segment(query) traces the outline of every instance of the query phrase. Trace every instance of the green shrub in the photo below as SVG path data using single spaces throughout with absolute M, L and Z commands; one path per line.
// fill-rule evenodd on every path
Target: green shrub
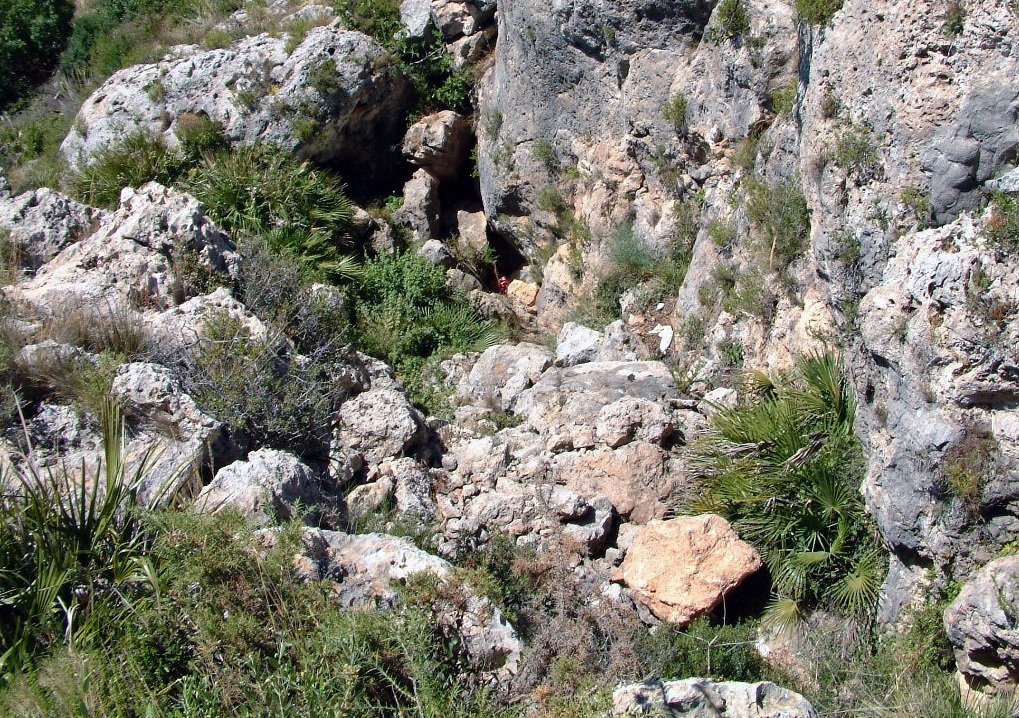
M 750 31 L 750 24 L 749 17 L 743 0 L 721 0 L 714 11 L 718 21 L 718 26 L 709 30 L 707 37 L 717 45 L 724 39 L 732 39 L 744 35 Z
M 987 225 L 986 234 L 993 245 L 1007 255 L 1014 255 L 1019 254 L 1019 201 L 1013 196 L 1000 193 L 994 196 L 991 201 L 992 212 Z
M 183 387 L 206 411 L 227 425 L 234 440 L 249 450 L 264 446 L 293 452 L 313 463 L 327 458 L 330 436 L 330 419 L 342 396 L 342 389 L 331 380 L 331 364 L 322 358 L 306 360 L 286 351 L 276 336 L 254 337 L 238 318 L 224 312 L 208 318 L 206 331 L 191 351 L 176 360 Z
M 828 24 L 836 13 L 840 10 L 843 4 L 844 0 L 795 0 L 795 5 L 798 16 L 801 21 L 813 25 L 822 26 Z
M 353 208 L 338 180 L 326 172 L 298 160 L 290 153 L 274 146 L 259 145 L 237 149 L 231 153 L 208 157 L 181 181 L 182 189 L 191 193 L 205 204 L 210 215 L 228 232 L 262 237 L 273 251 L 295 257 L 313 270 L 328 276 L 345 276 L 353 270 L 352 264 L 340 251 L 348 241 L 347 233 Z
M 978 517 L 982 503 L 985 484 L 1000 471 L 998 443 L 994 436 L 987 427 L 978 425 L 967 425 L 962 439 L 946 452 L 941 462 L 941 466 L 948 488 L 954 496 L 958 498 L 971 518 Z
M 916 187 L 906 187 L 901 191 L 900 198 L 904 205 L 911 210 L 917 221 L 918 228 L 922 230 L 929 227 L 931 219 L 931 206 L 929 197 Z
M 348 27 L 369 34 L 390 52 L 396 64 L 411 80 L 416 92 L 417 106 L 412 114 L 419 115 L 441 109 L 451 109 L 467 113 L 471 108 L 474 83 L 473 75 L 467 67 L 456 69 L 451 56 L 436 33 L 425 40 L 416 40 L 404 37 L 400 20 L 400 3 L 394 0 L 334 0 L 335 11 Z
M 769 259 L 769 266 L 779 269 L 785 269 L 806 250 L 810 231 L 810 216 L 806 201 L 796 176 L 786 180 L 771 184 L 756 180 L 747 182 L 745 211 L 748 218 L 762 237 Z
M 151 537 L 146 555 L 148 580 L 120 588 L 123 601 L 104 600 L 94 608 L 103 628 L 70 652 L 57 651 L 5 698 L 4 715 L 29 716 L 97 715 L 112 716 L 242 716 L 264 718 L 286 714 L 298 718 L 339 715 L 366 718 L 465 718 L 472 716 L 495 718 L 502 713 L 487 691 L 471 686 L 461 670 L 466 665 L 453 636 L 445 636 L 425 610 L 406 608 L 387 611 L 349 610 L 339 605 L 326 582 L 302 583 L 292 557 L 301 550 L 300 526 L 290 526 L 275 535 L 270 547 L 260 544 L 240 518 L 229 514 L 211 517 L 173 512 L 153 515 L 144 523 Z
M 850 124 L 843 132 L 836 144 L 832 155 L 832 159 L 836 165 L 848 172 L 867 177 L 874 175 L 880 168 L 880 156 L 869 128 L 854 124 Z
M 561 168 L 554 144 L 546 138 L 538 138 L 533 143 L 531 151 L 531 156 L 537 161 L 543 165 L 549 173 L 555 173 Z
M 967 14 L 965 3 L 961 0 L 946 0 L 945 7 L 945 16 L 944 27 L 945 31 L 949 36 L 954 37 L 962 33 L 965 27 L 965 22 Z
M 412 251 L 396 256 L 382 255 L 366 262 L 360 274 L 348 287 L 354 339 L 360 350 L 389 362 L 409 386 L 415 399 L 422 399 L 421 371 L 430 359 L 451 353 L 484 349 L 498 341 L 502 333 L 496 323 L 481 318 L 475 305 L 467 297 L 446 288 L 444 270 L 428 262 Z
M 683 630 L 669 624 L 663 624 L 653 634 L 648 631 L 643 648 L 653 675 L 665 680 L 696 676 L 722 681 L 739 681 L 754 682 L 766 679 L 771 671 L 755 648 L 758 626 L 753 620 L 740 623 L 713 625 L 707 617 L 699 617 Z
M 794 108 L 798 89 L 798 82 L 795 78 L 787 84 L 773 89 L 769 93 L 769 103 L 773 112 L 779 115 L 787 115 L 791 114 Z
M 687 128 L 687 117 L 688 103 L 684 94 L 680 92 L 669 98 L 662 106 L 661 112 L 663 117 L 674 129 L 678 133 L 684 132 Z
M 810 608 L 818 605 L 852 614 L 868 615 L 876 606 L 884 565 L 875 526 L 867 514 L 859 491 L 863 470 L 860 448 L 853 433 L 855 402 L 840 359 L 829 353 L 800 357 L 792 374 L 773 379 L 757 373 L 748 379 L 748 391 L 738 406 L 718 411 L 711 419 L 711 434 L 695 444 L 691 456 L 701 475 L 699 497 L 693 504 L 694 509 L 726 515 L 743 538 L 751 542 L 763 556 L 772 576 L 774 599 L 768 610 L 768 620 L 788 627 Z
M 4 480 L 19 489 L 0 495 L 0 597 L 0 688 L 18 671 L 27 667 L 41 653 L 70 641 L 72 645 L 97 633 L 102 628 L 91 606 L 111 597 L 145 565 L 141 563 L 144 535 L 141 531 L 137 490 L 147 468 L 144 459 L 132 472 L 126 468 L 122 455 L 124 426 L 118 408 L 108 401 L 102 413 L 103 461 L 94 471 L 44 470 L 27 461 L 15 476 L 5 475 Z
M 6 0 L 0 7 L 0 113 L 22 98 L 38 83 L 42 81 L 53 67 L 70 34 L 74 4 L 69 0 Z

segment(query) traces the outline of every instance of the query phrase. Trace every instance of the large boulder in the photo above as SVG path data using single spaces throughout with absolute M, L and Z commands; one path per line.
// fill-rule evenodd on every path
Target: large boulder
M 181 278 L 181 271 L 204 273 L 230 280 L 236 273 L 238 258 L 229 239 L 205 214 L 203 205 L 191 196 L 152 182 L 138 189 L 124 189 L 118 211 L 88 238 L 69 246 L 41 268 L 31 280 L 3 290 L 8 298 L 30 306 L 45 316 L 86 308 L 110 312 L 125 308 L 166 309 L 182 302 L 198 292 Z M 184 269 L 176 265 L 184 256 L 192 265 Z
M 957 666 L 963 678 L 970 688 L 992 692 L 1014 692 L 1019 684 L 1019 555 L 993 560 L 977 572 L 966 584 L 944 614 L 944 626 L 954 649 Z
M 641 528 L 634 538 L 619 571 L 619 578 L 633 591 L 635 598 L 649 608 L 658 618 L 683 626 L 718 606 L 727 594 L 763 567 L 763 562 L 753 547 L 741 540 L 725 519 L 712 514 L 650 522 Z
M 222 423 L 202 411 L 192 397 L 185 393 L 171 371 L 161 365 L 139 362 L 122 365 L 117 371 L 109 394 L 122 403 L 125 415 L 130 423 L 140 427 L 140 431 L 132 435 L 127 447 L 127 457 L 142 462 L 146 469 L 140 495 L 145 500 L 157 499 L 161 504 L 177 498 L 192 496 L 200 489 L 203 476 L 231 457 L 235 449 L 229 441 Z
M 275 143 L 322 163 L 337 163 L 353 176 L 359 171 L 371 173 L 397 140 L 410 86 L 377 43 L 361 33 L 344 30 L 336 24 L 312 29 L 294 51 L 287 53 L 288 38 L 264 34 L 243 39 L 228 48 L 209 50 L 196 46 L 177 47 L 160 63 L 133 66 L 117 72 L 84 102 L 72 130 L 60 149 L 72 167 L 90 163 L 97 154 L 134 132 L 143 131 L 175 145 L 188 118 L 201 114 L 223 125 L 226 138 L 233 144 Z
M 457 389 L 461 395 L 476 402 L 489 402 L 495 409 L 512 410 L 522 392 L 533 384 L 552 363 L 552 354 L 545 348 L 536 344 L 522 343 L 517 345 L 497 345 L 486 350 L 471 369 L 467 377 L 459 383 Z
M 471 133 L 470 126 L 466 118 L 455 112 L 447 110 L 423 118 L 409 128 L 403 142 L 403 154 L 415 165 L 424 169 L 441 180 L 455 180 L 460 176 L 467 162 L 470 147 Z
M 247 459 L 234 462 L 219 470 L 212 481 L 202 489 L 195 503 L 195 508 L 202 512 L 214 513 L 225 510 L 236 511 L 257 524 L 263 525 L 275 520 L 285 521 L 292 518 L 294 506 L 299 502 L 306 509 L 314 508 L 321 498 L 321 488 L 313 470 L 291 454 L 273 449 L 259 449 L 248 454 Z
M 737 682 L 718 682 L 707 679 L 690 678 L 671 681 L 649 681 L 621 686 L 614 691 L 610 716 L 662 716 L 666 718 L 816 718 L 816 711 L 803 696 L 768 682 L 749 683 Z
M 346 450 L 356 453 L 367 465 L 377 465 L 388 459 L 400 457 L 424 440 L 425 432 L 423 419 L 402 391 L 394 388 L 382 388 L 366 391 L 344 402 L 339 411 L 339 425 L 336 432 L 336 444 Z

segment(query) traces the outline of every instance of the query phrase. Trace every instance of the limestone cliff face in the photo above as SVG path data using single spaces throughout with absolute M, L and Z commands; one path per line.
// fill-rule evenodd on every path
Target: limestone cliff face
M 885 615 L 893 618 L 913 583 L 935 576 L 962 575 L 988 559 L 1016 528 L 1019 485 L 1014 459 L 1019 450 L 1019 374 L 1016 263 L 986 240 L 988 182 L 1016 166 L 1019 143 L 1019 20 L 1005 0 L 971 3 L 959 33 L 949 33 L 943 3 L 930 0 L 848 0 L 826 28 L 798 23 L 791 1 L 755 0 L 746 3 L 748 27 L 735 33 L 707 3 L 691 0 L 632 2 L 502 0 L 495 60 L 482 82 L 479 113 L 480 169 L 484 206 L 493 225 L 533 259 L 551 254 L 538 302 L 539 320 L 554 322 L 572 297 L 591 289 L 606 260 L 608 236 L 625 221 L 650 248 L 664 248 L 676 237 L 677 217 L 692 206 L 699 228 L 689 272 L 676 300 L 656 310 L 627 305 L 632 322 L 668 322 L 678 330 L 695 316 L 702 336 L 668 350 L 673 359 L 720 361 L 717 345 L 740 343 L 747 366 L 781 366 L 825 335 L 837 335 L 846 349 L 861 402 L 859 433 L 870 455 L 864 492 L 893 553 Z M 748 219 L 747 203 L 755 180 L 774 187 L 786 182 L 801 193 L 809 210 L 809 241 L 787 268 L 762 255 L 761 222 Z M 760 284 L 750 305 L 711 306 L 721 265 Z M 981 471 L 979 496 L 960 497 L 947 477 L 960 462 Z M 563 228 L 563 206 L 589 231 Z M 662 109 L 677 96 L 686 99 L 682 117 Z M 717 241 L 722 226 L 729 240 Z

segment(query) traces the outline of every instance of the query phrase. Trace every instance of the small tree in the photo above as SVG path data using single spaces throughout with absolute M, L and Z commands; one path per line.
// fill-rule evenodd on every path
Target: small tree
M 70 33 L 74 6 L 72 0 L 5 0 L 0 5 L 0 112 L 21 98 L 52 69 Z

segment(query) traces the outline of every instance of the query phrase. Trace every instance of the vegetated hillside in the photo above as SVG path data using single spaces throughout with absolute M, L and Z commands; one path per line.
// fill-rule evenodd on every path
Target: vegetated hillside
M 0 13 L 0 177 L 2 493 L 0 497 L 0 704 L 5 715 L 174 716 L 724 715 L 1015 716 L 1019 477 L 1019 124 L 1019 6 L 1004 0 L 663 0 L 556 3 L 521 0 L 93 1 L 7 4 Z

